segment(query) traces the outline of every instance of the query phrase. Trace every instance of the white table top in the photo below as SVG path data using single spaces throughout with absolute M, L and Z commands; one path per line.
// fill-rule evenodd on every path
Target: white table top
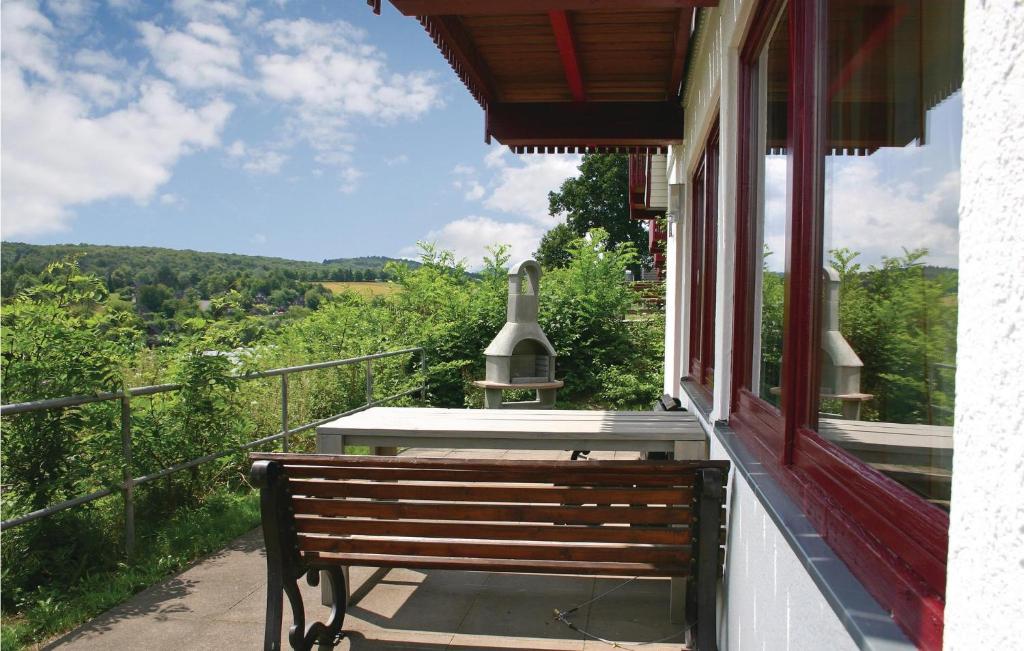
M 706 435 L 694 417 L 686 412 L 538 410 L 517 409 L 506 410 L 377 407 L 332 421 L 317 428 L 318 439 L 322 442 L 330 438 L 343 438 L 345 445 L 488 448 L 533 449 L 656 450 L 672 451 L 676 442 L 705 443 Z

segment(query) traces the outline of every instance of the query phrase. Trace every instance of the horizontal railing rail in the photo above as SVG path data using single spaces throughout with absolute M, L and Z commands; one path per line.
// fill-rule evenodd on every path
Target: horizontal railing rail
M 177 391 L 184 387 L 180 384 L 163 384 L 131 388 L 115 392 L 99 392 L 88 395 L 69 396 L 10 404 L 0 406 L 0 416 L 5 416 L 70 407 L 99 402 L 117 400 L 121 401 L 121 417 L 123 478 L 119 486 L 106 488 L 82 495 L 0 522 L 1 531 L 121 492 L 124 497 L 126 554 L 130 559 L 134 552 L 135 538 L 134 515 L 134 488 L 163 477 L 192 468 L 228 455 L 281 440 L 283 450 L 287 452 L 289 437 L 315 428 L 332 420 L 359 412 L 375 406 L 418 393 L 422 401 L 426 399 L 427 386 L 427 363 L 425 349 L 419 346 L 355 357 L 253 372 L 235 376 L 235 380 L 246 381 L 276 377 L 281 377 L 280 409 L 281 413 L 281 431 L 233 447 L 221 450 L 137 477 L 132 472 L 131 398 Z M 365 362 L 366 402 L 353 409 L 295 427 L 288 427 L 288 379 L 289 375 Z M 419 353 L 419 367 L 423 377 L 422 385 L 382 398 L 374 398 L 373 362 L 378 359 Z

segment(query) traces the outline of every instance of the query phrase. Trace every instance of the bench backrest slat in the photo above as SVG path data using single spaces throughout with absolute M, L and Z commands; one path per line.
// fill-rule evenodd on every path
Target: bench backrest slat
M 362 535 L 404 537 L 425 537 L 514 541 L 610 543 L 661 544 L 683 545 L 691 543 L 691 532 L 689 527 L 612 526 L 468 522 L 446 522 L 442 528 L 430 522 L 343 518 L 330 518 L 305 515 L 296 518 L 297 533 L 313 533 L 343 535 Z
M 692 487 L 644 488 L 547 486 L 481 485 L 457 485 L 421 482 L 381 483 L 355 480 L 347 481 L 299 480 L 293 478 L 290 482 L 292 494 L 315 497 L 326 497 L 343 495 L 347 498 L 399 499 L 457 502 L 520 502 L 562 504 L 634 504 L 689 505 L 694 497 Z
M 575 546 L 527 542 L 446 540 L 422 538 L 383 538 L 352 537 L 346 538 L 299 535 L 299 548 L 304 552 L 320 552 L 398 555 L 417 555 L 433 557 L 567 561 L 649 563 L 664 566 L 682 566 L 690 561 L 690 546 L 668 545 L 646 546 L 622 544 L 592 544 Z
M 469 522 L 479 521 L 496 522 L 543 522 L 571 524 L 592 524 L 615 523 L 655 525 L 688 524 L 694 520 L 690 507 L 608 506 L 581 506 L 561 505 L 557 506 L 526 504 L 442 503 L 362 501 L 342 499 L 295 497 L 292 501 L 297 513 L 311 513 L 328 517 L 370 517 L 399 520 L 445 520 Z

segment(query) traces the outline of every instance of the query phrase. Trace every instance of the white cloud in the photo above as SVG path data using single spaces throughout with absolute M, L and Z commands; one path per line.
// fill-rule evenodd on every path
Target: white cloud
M 482 216 L 470 216 L 450 222 L 439 229 L 430 231 L 422 240 L 435 242 L 440 248 L 454 252 L 457 258 L 463 258 L 468 261 L 470 268 L 481 268 L 487 247 L 499 244 L 507 244 L 511 246 L 511 257 L 514 262 L 531 256 L 536 249 L 545 229 L 539 225 L 531 222 L 505 222 Z M 399 255 L 407 257 L 417 257 L 418 251 L 414 245 L 400 250 Z
M 241 16 L 244 5 L 244 0 L 234 1 L 210 0 L 174 0 L 173 5 L 176 12 L 192 20 L 205 20 L 210 21 L 226 19 L 234 19 Z
M 243 165 L 243 169 L 250 172 L 258 174 L 275 174 L 279 172 L 283 164 L 288 160 L 288 156 L 279 152 L 272 150 L 251 152 L 249 159 Z
M 577 175 L 580 157 L 576 155 L 532 155 L 514 157 L 514 164 L 510 165 L 501 157 L 493 156 L 493 151 L 485 162 L 488 166 L 499 169 L 494 189 L 484 202 L 486 207 L 499 211 L 528 217 L 550 227 L 554 222 L 548 213 L 548 193 L 558 189 L 566 179 Z
M 114 10 L 125 12 L 133 12 L 139 9 L 142 0 L 107 0 L 107 4 Z
M 935 180 L 923 183 L 906 179 L 930 153 L 926 146 L 886 152 L 889 156 L 853 157 L 829 157 L 827 166 L 829 179 L 826 185 L 826 247 L 831 248 L 847 247 L 862 254 L 857 260 L 863 264 L 879 264 L 883 257 L 901 257 L 904 249 L 927 248 L 929 253 L 924 262 L 935 265 L 954 267 L 958 266 L 958 213 L 960 178 L 955 161 L 942 165 L 949 171 L 924 174 Z
M 102 108 L 111 107 L 123 98 L 127 92 L 125 86 L 107 76 L 90 72 L 79 72 L 69 76 L 68 81 L 77 87 L 93 103 Z
M 353 167 L 345 167 L 341 173 L 341 178 L 342 182 L 339 188 L 340 191 L 346 194 L 349 194 L 355 191 L 358 187 L 358 181 L 364 176 L 363 172 Z
M 56 18 L 61 25 L 69 27 L 77 31 L 84 27 L 87 20 L 94 8 L 94 2 L 91 0 L 47 0 L 46 5 Z
M 306 18 L 292 21 L 274 20 L 264 25 L 264 30 L 285 52 L 257 56 L 256 64 L 260 74 L 263 91 L 273 98 L 288 102 L 296 102 L 310 108 L 326 109 L 332 113 L 373 118 L 384 121 L 418 117 L 441 102 L 439 87 L 433 83 L 433 74 L 417 72 L 407 74 L 389 73 L 382 62 L 383 55 L 375 47 L 363 43 L 363 33 L 345 22 L 316 23 Z
M 159 203 L 166 206 L 174 206 L 179 207 L 184 204 L 184 199 L 176 194 L 170 193 L 164 193 L 159 196 Z
M 74 63 L 79 67 L 96 71 L 108 73 L 120 72 L 126 67 L 126 63 L 101 50 L 83 49 L 76 52 L 73 58 Z
M 484 158 L 484 163 L 487 168 L 498 168 L 503 167 L 507 164 L 505 156 L 508 152 L 505 147 L 498 146 L 487 153 Z
M 37 75 L 46 81 L 52 81 L 59 77 L 56 64 L 57 54 L 57 44 L 51 37 L 55 31 L 52 23 L 29 2 L 12 1 L 3 3 L 3 14 L 0 23 L 0 33 L 3 50 L 3 63 L 5 70 L 8 66 Z
M 464 198 L 468 201 L 476 201 L 483 197 L 486 192 L 485 188 L 480 184 L 474 181 L 469 184 L 464 193 Z
M 226 149 L 227 154 L 233 158 L 241 158 L 245 156 L 248 148 L 244 141 L 239 140 L 235 140 Z
M 272 20 L 261 28 L 281 51 L 255 56 L 259 87 L 268 97 L 285 103 L 294 109 L 286 130 L 293 141 L 304 141 L 316 151 L 316 160 L 324 164 L 343 166 L 351 164 L 355 137 L 350 127 L 352 120 L 388 123 L 401 119 L 416 119 L 431 109 L 442 104 L 440 89 L 432 73 L 418 72 L 403 74 L 392 72 L 386 67 L 384 54 L 366 42 L 364 32 L 343 21 L 320 23 L 305 19 L 292 20 Z
M 225 150 L 228 156 L 236 161 L 242 161 L 241 166 L 245 171 L 255 174 L 275 174 L 279 172 L 283 164 L 288 160 L 289 156 L 272 147 L 251 147 L 241 140 L 234 140 Z
M 104 92 L 110 92 L 99 76 L 91 78 L 72 73 L 60 74 L 56 65 L 58 50 L 50 23 L 31 5 L 13 2 L 4 5 L 2 82 L 3 88 L 3 233 L 5 237 L 23 236 L 62 230 L 72 217 L 71 206 L 123 196 L 144 203 L 151 200 L 158 188 L 170 178 L 172 169 L 182 155 L 218 144 L 219 134 L 233 108 L 228 102 L 216 99 L 195 107 L 184 104 L 169 83 L 151 79 L 142 81 L 127 104 L 106 112 L 98 111 Z M 93 82 L 92 91 L 84 87 Z
M 152 55 L 158 68 L 171 79 L 188 88 L 215 88 L 241 86 L 246 83 L 241 71 L 241 54 L 234 36 L 224 27 L 216 24 L 193 21 L 188 24 L 186 32 L 166 30 L 152 23 L 139 23 L 138 27 L 144 43 Z
M 385 164 L 390 167 L 398 165 L 402 165 L 409 162 L 409 157 L 405 154 L 400 154 L 396 156 L 384 159 Z

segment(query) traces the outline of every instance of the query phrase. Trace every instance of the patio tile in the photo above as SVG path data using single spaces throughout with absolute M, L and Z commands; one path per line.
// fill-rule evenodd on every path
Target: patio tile
M 518 574 L 490 574 L 475 603 L 458 630 L 459 634 L 573 640 L 580 640 L 580 635 L 554 619 L 553 612 L 555 608 L 566 610 L 586 601 L 591 597 L 594 580 L 590 577 Z M 578 612 L 585 617 L 585 607 Z
M 397 569 L 392 570 L 357 603 L 350 605 L 344 629 L 363 631 L 382 629 L 394 631 L 454 633 L 470 610 L 487 577 L 484 573 L 435 571 L 427 572 Z
M 435 633 L 420 631 L 399 631 L 377 630 L 366 633 L 359 631 L 349 631 L 338 647 L 334 647 L 338 651 L 443 651 L 447 648 L 453 636 L 449 633 Z
M 617 642 L 648 643 L 660 640 L 673 643 L 668 647 L 678 649 L 684 639 L 683 626 L 671 623 L 669 619 L 669 581 L 665 579 L 637 579 L 623 586 L 624 579 L 597 579 L 594 590 L 595 597 L 614 588 L 621 586 L 590 604 L 589 616 L 582 627 L 592 635 Z M 645 644 L 643 648 L 653 651 L 658 644 Z M 594 648 L 612 648 L 594 641 Z
M 449 646 L 447 647 L 448 651 L 480 651 L 512 649 L 523 651 L 582 651 L 585 643 L 581 640 L 525 637 L 521 636 L 512 637 L 496 635 L 476 635 L 458 634 L 453 637 Z

